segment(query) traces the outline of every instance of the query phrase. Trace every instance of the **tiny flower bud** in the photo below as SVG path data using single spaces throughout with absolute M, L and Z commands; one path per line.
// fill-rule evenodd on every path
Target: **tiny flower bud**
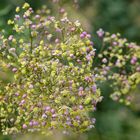
M 23 124 L 22 128 L 25 129 L 27 128 L 27 125 L 25 124 Z
M 12 71 L 12 72 L 16 72 L 17 70 L 17 68 L 13 68 Z
M 102 61 L 103 63 L 107 63 L 107 59 L 105 58 L 103 58 Z
M 98 37 L 102 38 L 104 36 L 105 32 L 104 33 L 103 29 L 100 28 L 97 32 Z

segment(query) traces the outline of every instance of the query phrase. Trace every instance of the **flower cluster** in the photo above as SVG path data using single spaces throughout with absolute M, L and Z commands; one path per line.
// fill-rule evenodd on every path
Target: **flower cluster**
M 127 105 L 129 105 L 132 98 L 130 94 L 133 89 L 140 83 L 140 46 L 134 43 L 129 43 L 126 39 L 122 39 L 119 34 L 115 34 L 105 33 L 101 28 L 97 33 L 98 37 L 101 38 L 102 44 L 102 46 L 97 57 L 98 57 L 98 63 L 95 69 L 94 70 L 99 73 L 100 78 L 98 79 L 102 79 L 104 81 L 111 81 L 111 85 L 113 89 L 113 94 L 110 95 L 112 99 L 118 101 Z
M 14 34 L 6 36 L 4 31 L 0 34 L 0 56 L 1 60 L 0 67 L 1 72 L 5 69 L 11 72 L 13 77 L 11 81 L 4 85 L 0 92 L 0 103 L 1 109 L 0 114 L 3 134 L 10 134 L 40 131 L 46 134 L 52 133 L 52 131 L 56 129 L 66 131 L 82 132 L 94 127 L 95 119 L 89 117 L 88 112 L 96 110 L 96 105 L 102 98 L 100 95 L 100 90 L 96 87 L 94 71 L 91 70 L 95 53 L 93 46 L 93 42 L 89 41 L 90 35 L 83 30 L 80 23 L 78 21 L 72 22 L 66 17 L 64 15 L 58 20 L 54 17 L 49 15 L 51 11 L 44 7 L 36 12 L 26 3 L 21 7 L 16 7 L 16 14 L 13 20 L 9 20 L 8 23 L 12 28 Z
M 5 134 L 11 134 L 33 132 L 39 131 L 46 134 L 50 134 L 55 130 L 59 130 L 65 133 L 71 132 L 83 132 L 93 127 L 96 119 L 89 116 L 89 111 L 96 111 L 96 104 L 102 100 L 102 96 L 100 94 L 100 83 L 110 81 L 113 91 L 110 95 L 112 99 L 129 105 L 132 98 L 130 93 L 140 82 L 140 47 L 134 43 L 129 43 L 126 39 L 122 39 L 119 34 L 109 34 L 100 29 L 96 32 L 102 45 L 95 55 L 94 43 L 91 40 L 91 35 L 84 31 L 79 21 L 72 22 L 67 18 L 67 14 L 63 8 L 59 9 L 59 18 L 52 16 L 49 9 L 47 7 L 43 6 L 41 10 L 34 12 L 28 3 L 26 3 L 21 7 L 16 7 L 16 14 L 13 20 L 8 20 L 8 23 L 12 30 L 12 34 L 8 36 L 4 30 L 1 31 L 0 38 L 0 74 L 7 75 L 6 79 L 0 77 L 0 114 L 2 133 Z M 61 4 L 60 0 L 53 0 L 53 2 Z

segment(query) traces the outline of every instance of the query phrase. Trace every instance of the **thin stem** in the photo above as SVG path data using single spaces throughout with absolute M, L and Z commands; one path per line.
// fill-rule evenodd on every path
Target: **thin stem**
M 102 45 L 100 50 L 98 54 L 99 54 L 103 51 L 104 47 L 104 42 L 102 37 Z M 96 62 L 98 58 L 98 55 L 97 55 L 94 61 L 95 66 L 96 64 Z
M 31 29 L 29 25 L 29 29 L 30 39 L 30 51 L 32 54 L 33 44 L 33 39 L 31 33 Z
M 64 30 L 62 28 L 62 35 L 63 43 L 65 41 L 64 34 Z

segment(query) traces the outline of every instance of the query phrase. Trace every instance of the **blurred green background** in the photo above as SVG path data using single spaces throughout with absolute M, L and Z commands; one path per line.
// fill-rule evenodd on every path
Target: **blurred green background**
M 112 33 L 116 33 L 118 32 L 122 34 L 122 36 L 128 38 L 128 40 L 136 42 L 140 45 L 140 0 L 79 0 L 77 6 L 79 8 L 75 8 L 75 6 L 72 6 L 72 0 L 63 0 L 64 2 L 63 6 L 67 9 L 70 17 L 74 19 L 79 19 L 82 23 L 85 29 L 90 32 L 93 36 L 93 41 L 96 32 L 99 28 L 103 28 L 104 30 Z M 135 92 L 135 97 L 131 106 L 127 107 L 118 103 L 114 102 L 109 98 L 109 94 L 110 90 L 111 90 L 107 84 L 104 84 L 102 88 L 102 92 L 104 96 L 104 101 L 97 106 L 97 110 L 95 115 L 97 120 L 95 128 L 86 134 L 87 139 L 92 140 L 140 140 L 140 98 L 138 94 L 140 92 L 140 88 L 139 86 Z M 21 5 L 26 1 L 23 0 L 0 0 L 0 29 L 4 28 L 10 32 L 10 31 L 6 25 L 7 20 L 14 16 L 14 10 L 16 6 Z M 55 11 L 55 7 L 50 1 L 52 0 L 28 0 L 25 2 L 29 2 L 34 9 L 40 8 L 43 4 L 51 6 Z M 8 136 L 3 138 L 1 135 L 0 140 L 9 140 Z

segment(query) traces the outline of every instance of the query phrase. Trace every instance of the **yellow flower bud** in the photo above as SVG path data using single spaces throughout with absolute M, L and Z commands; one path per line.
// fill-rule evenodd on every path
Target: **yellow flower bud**
M 20 7 L 16 7 L 16 12 L 18 13 L 20 11 Z
M 26 9 L 30 7 L 31 6 L 27 3 L 24 3 L 23 7 L 21 8 Z

